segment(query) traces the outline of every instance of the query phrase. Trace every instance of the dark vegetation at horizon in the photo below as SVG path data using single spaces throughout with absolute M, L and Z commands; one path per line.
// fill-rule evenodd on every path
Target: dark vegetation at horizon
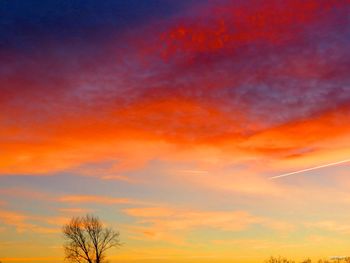
M 291 259 L 287 259 L 287 258 L 279 256 L 280 257 L 273 257 L 273 256 L 264 262 L 267 263 L 350 263 L 350 257 L 335 257 L 332 259 L 321 259 L 314 261 L 308 258 L 304 260 L 300 261 L 296 261 Z

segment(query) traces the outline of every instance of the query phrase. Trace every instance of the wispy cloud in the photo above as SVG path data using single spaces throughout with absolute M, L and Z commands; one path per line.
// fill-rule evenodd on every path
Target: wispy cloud
M 209 229 L 216 229 L 226 231 L 243 231 L 254 225 L 259 225 L 280 231 L 290 231 L 295 227 L 289 223 L 253 215 L 247 212 L 241 211 L 210 211 L 186 209 L 178 209 L 166 207 L 144 207 L 142 208 L 130 208 L 122 210 L 128 215 L 137 218 L 139 226 L 133 227 L 134 231 L 138 232 L 146 238 L 159 239 L 166 241 L 183 242 L 182 238 L 191 230 L 204 228 Z
M 16 231 L 20 233 L 24 232 L 45 233 L 56 233 L 60 231 L 59 227 L 55 226 L 46 227 L 41 224 L 46 219 L 40 219 L 41 222 L 37 223 L 32 223 L 31 221 L 39 219 L 37 217 L 19 212 L 10 211 L 6 210 L 0 210 L 0 220 L 6 225 L 15 227 Z M 55 221 L 57 225 L 57 217 L 55 220 L 51 220 L 51 223 Z
M 92 203 L 111 204 L 124 204 L 133 203 L 133 201 L 127 198 L 116 198 L 104 196 L 90 195 L 68 195 L 57 198 L 57 201 L 67 203 Z

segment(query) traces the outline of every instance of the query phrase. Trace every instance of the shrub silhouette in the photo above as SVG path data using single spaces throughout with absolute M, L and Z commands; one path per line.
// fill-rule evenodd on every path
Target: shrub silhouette
M 282 257 L 278 256 L 280 257 L 275 257 L 271 256 L 268 260 L 265 261 L 265 263 L 295 263 L 294 261 L 286 259 L 287 258 Z

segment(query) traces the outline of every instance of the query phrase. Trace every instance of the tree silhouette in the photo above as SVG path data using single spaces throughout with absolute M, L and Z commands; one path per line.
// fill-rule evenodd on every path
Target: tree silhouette
M 120 246 L 119 233 L 111 228 L 104 227 L 102 223 L 98 217 L 93 215 L 86 215 L 82 217 L 73 217 L 69 223 L 63 226 L 63 232 L 65 241 L 64 246 L 66 259 L 72 262 L 81 263 L 103 263 L 106 255 L 106 251 L 110 248 Z

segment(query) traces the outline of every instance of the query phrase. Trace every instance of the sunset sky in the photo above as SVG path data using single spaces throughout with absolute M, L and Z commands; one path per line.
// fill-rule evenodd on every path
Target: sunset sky
M 123 247 L 108 252 L 110 263 L 229 263 L 258 263 L 272 255 L 281 255 L 296 259 L 350 256 L 350 161 L 274 179 L 270 177 L 349 160 L 350 153 L 350 0 L 344 0 L 180 0 L 51 0 L 0 0 L 0 261 L 6 262 L 58 263 L 64 260 L 62 227 L 71 217 L 92 213 L 99 216 L 104 223 L 119 230 Z

